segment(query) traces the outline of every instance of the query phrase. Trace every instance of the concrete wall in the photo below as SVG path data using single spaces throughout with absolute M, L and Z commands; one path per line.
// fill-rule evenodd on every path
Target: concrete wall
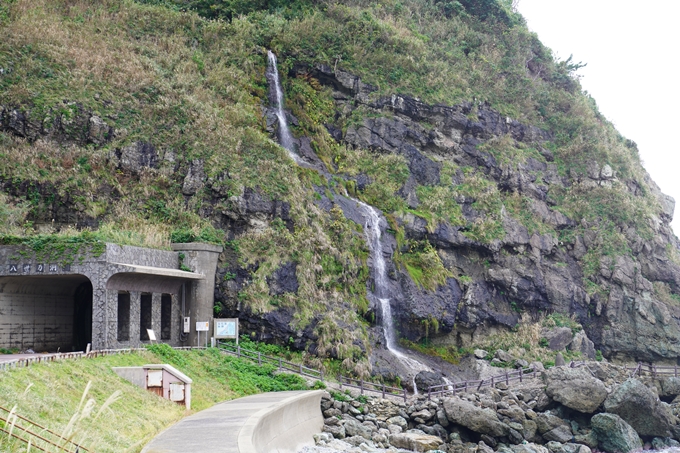
M 205 279 L 187 285 L 186 297 L 187 315 L 191 318 L 191 330 L 186 345 L 197 346 L 197 334 L 195 329 L 197 321 L 209 321 L 212 330 L 214 315 L 215 274 L 219 257 L 223 247 L 209 244 L 195 243 L 173 244 L 173 249 L 185 255 L 184 263 L 195 272 L 204 274 Z M 201 332 L 201 343 L 205 345 L 205 339 L 213 335 L 212 331 Z
M 299 451 L 304 445 L 314 445 L 313 434 L 322 431 L 324 421 L 320 406 L 323 390 L 308 392 L 285 399 L 272 408 L 265 409 L 251 416 L 239 432 L 238 441 L 239 453 L 294 453 Z

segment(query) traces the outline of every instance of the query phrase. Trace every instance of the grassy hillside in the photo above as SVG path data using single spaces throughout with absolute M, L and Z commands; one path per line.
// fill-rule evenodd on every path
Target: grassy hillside
M 430 232 L 443 222 L 458 228 L 465 237 L 484 247 L 505 237 L 504 217 L 514 218 L 532 234 L 552 235 L 561 251 L 572 247 L 580 236 L 590 237 L 588 250 L 579 262 L 588 294 L 606 299 L 609 289 L 597 274 L 603 264 L 631 254 L 630 227 L 641 242 L 650 240 L 662 211 L 642 168 L 635 144 L 623 138 L 599 112 L 593 98 L 582 92 L 576 74 L 578 62 L 556 61 L 506 0 L 387 0 L 379 2 L 356 0 L 274 0 L 216 2 L 205 0 L 54 0 L 10 0 L 0 6 L 0 103 L 7 130 L 0 134 L 0 234 L 32 237 L 38 234 L 78 235 L 82 228 L 97 230 L 99 239 L 165 248 L 172 239 L 226 242 L 234 268 L 220 274 L 222 289 L 238 277 L 240 285 L 230 303 L 259 315 L 286 308 L 293 313 L 289 328 L 296 333 L 312 328 L 319 356 L 334 355 L 359 374 L 367 374 L 366 352 L 371 348 L 367 330 L 373 320 L 366 295 L 369 272 L 362 228 L 335 210 L 321 210 L 317 201 L 333 192 L 348 193 L 383 210 L 398 241 L 395 261 L 422 289 L 433 290 L 453 275 L 464 286 L 470 277 L 446 262 L 427 239 L 406 237 L 402 220 L 409 215 L 424 219 Z M 495 138 L 478 147 L 495 158 L 503 175 L 521 172 L 529 160 L 557 165 L 557 178 L 569 183 L 551 185 L 545 203 L 574 222 L 558 229 L 532 210 L 532 199 L 500 184 L 481 167 L 460 166 L 446 156 L 429 156 L 442 165 L 438 184 L 415 184 L 420 205 L 413 209 L 398 192 L 410 178 L 405 156 L 350 147 L 333 139 L 325 126 L 330 125 L 344 132 L 368 119 L 394 115 L 351 102 L 340 105 L 313 74 L 320 64 L 352 73 L 374 88 L 369 97 L 373 101 L 396 94 L 412 96 L 428 104 L 470 104 L 468 117 L 475 120 L 480 109 L 489 107 L 512 119 L 544 129 L 550 136 L 544 148 L 506 138 Z M 288 106 L 299 122 L 293 133 L 311 138 L 313 149 L 332 174 L 328 181 L 313 171 L 296 166 L 270 136 L 261 107 L 267 103 L 266 48 L 278 53 Z M 289 217 L 243 214 L 244 196 L 249 189 L 289 207 Z M 274 295 L 268 285 L 275 271 L 289 261 L 297 265 L 298 291 Z M 606 184 L 580 184 L 607 164 L 617 180 Z M 462 215 L 466 199 L 481 216 L 473 221 Z M 15 109 L 26 115 L 25 127 L 12 130 Z M 673 285 L 660 287 L 667 300 L 678 291 Z M 531 171 L 538 186 L 547 174 Z M 489 268 L 487 258 L 479 258 L 479 269 Z M 676 259 L 671 245 L 664 253 Z M 423 123 L 425 134 L 436 127 Z M 235 267 L 248 274 L 239 278 Z M 369 181 L 359 187 L 359 176 Z
M 30 366 L 0 373 L 0 404 L 9 410 L 16 407 L 14 412 L 61 434 L 71 428 L 73 437 L 91 451 L 104 452 L 138 452 L 155 435 L 187 414 L 184 408 L 139 388 L 116 375 L 110 368 L 117 366 L 138 366 L 150 363 L 169 363 L 192 378 L 192 412 L 199 411 L 222 401 L 261 392 L 306 389 L 304 381 L 297 376 L 285 374 L 274 375 L 271 367 L 259 367 L 251 362 L 220 354 L 217 350 L 195 351 L 177 351 L 162 345 L 151 347 L 149 352 L 116 355 L 92 359 L 72 360 Z M 26 451 L 26 444 L 10 440 L 4 434 L 0 438 L 0 451 Z

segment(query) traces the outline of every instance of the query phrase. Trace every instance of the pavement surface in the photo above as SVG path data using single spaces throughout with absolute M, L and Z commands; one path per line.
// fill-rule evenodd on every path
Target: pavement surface
M 308 392 L 302 391 L 289 391 L 258 394 L 218 404 L 181 420 L 158 435 L 143 449 L 141 453 L 183 453 L 192 452 L 211 453 L 215 452 L 238 453 L 238 436 L 249 417 L 261 410 L 274 405 L 287 398 Z

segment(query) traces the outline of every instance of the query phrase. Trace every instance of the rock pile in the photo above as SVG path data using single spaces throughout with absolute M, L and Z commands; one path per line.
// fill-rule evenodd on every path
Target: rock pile
M 659 449 L 672 446 L 680 447 L 680 423 L 677 417 L 680 412 L 680 380 L 672 377 L 663 379 L 630 378 L 626 369 L 605 363 L 589 362 L 580 368 L 557 367 L 544 371 L 541 378 L 510 388 L 504 383 L 476 392 L 429 400 L 425 397 L 414 398 L 407 402 L 338 393 L 328 394 L 322 399 L 322 411 L 325 419 L 324 432 L 315 436 L 317 446 L 310 449 L 319 453 L 327 453 L 331 451 L 370 452 L 407 450 L 419 452 L 441 451 L 451 453 L 589 453 L 594 450 L 616 453 L 627 453 L 647 446 Z M 659 395 L 672 403 L 660 401 Z

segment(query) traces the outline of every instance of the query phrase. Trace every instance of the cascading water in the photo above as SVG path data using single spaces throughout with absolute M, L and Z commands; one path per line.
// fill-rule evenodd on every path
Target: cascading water
M 284 109 L 284 98 L 277 66 L 277 60 L 275 55 L 270 51 L 268 51 L 268 65 L 266 73 L 266 78 L 268 79 L 270 87 L 274 87 L 274 98 L 277 120 L 278 118 L 279 128 L 278 132 L 280 145 L 289 151 L 290 156 L 295 162 L 299 163 L 299 156 L 295 153 L 294 140 L 289 128 Z
M 387 348 L 407 369 L 415 371 L 413 378 L 413 385 L 414 393 L 417 394 L 417 387 L 415 383 L 415 375 L 420 371 L 432 371 L 430 367 L 408 356 L 398 349 L 396 345 L 395 333 L 389 296 L 389 290 L 381 239 L 382 231 L 381 226 L 382 218 L 376 209 L 358 200 L 354 200 L 362 209 L 366 216 L 365 228 L 369 249 L 373 260 L 375 289 L 374 294 L 380 303 L 381 321 Z
M 368 246 L 373 260 L 375 289 L 374 294 L 380 303 L 381 321 L 387 348 L 408 370 L 413 370 L 413 392 L 417 394 L 417 387 L 415 383 L 415 375 L 421 371 L 433 371 L 430 367 L 408 356 L 398 349 L 396 345 L 395 332 L 391 311 L 389 295 L 389 288 L 381 240 L 382 231 L 381 226 L 383 220 L 376 209 L 371 206 L 356 199 L 352 199 L 360 206 L 366 220 L 364 225 L 366 233 Z M 303 163 L 296 152 L 292 135 L 290 131 L 283 106 L 283 93 L 281 87 L 276 57 L 272 52 L 268 50 L 268 65 L 266 76 L 270 86 L 274 88 L 274 97 L 276 112 L 279 124 L 279 142 L 281 146 L 288 150 L 291 157 L 298 165 Z

